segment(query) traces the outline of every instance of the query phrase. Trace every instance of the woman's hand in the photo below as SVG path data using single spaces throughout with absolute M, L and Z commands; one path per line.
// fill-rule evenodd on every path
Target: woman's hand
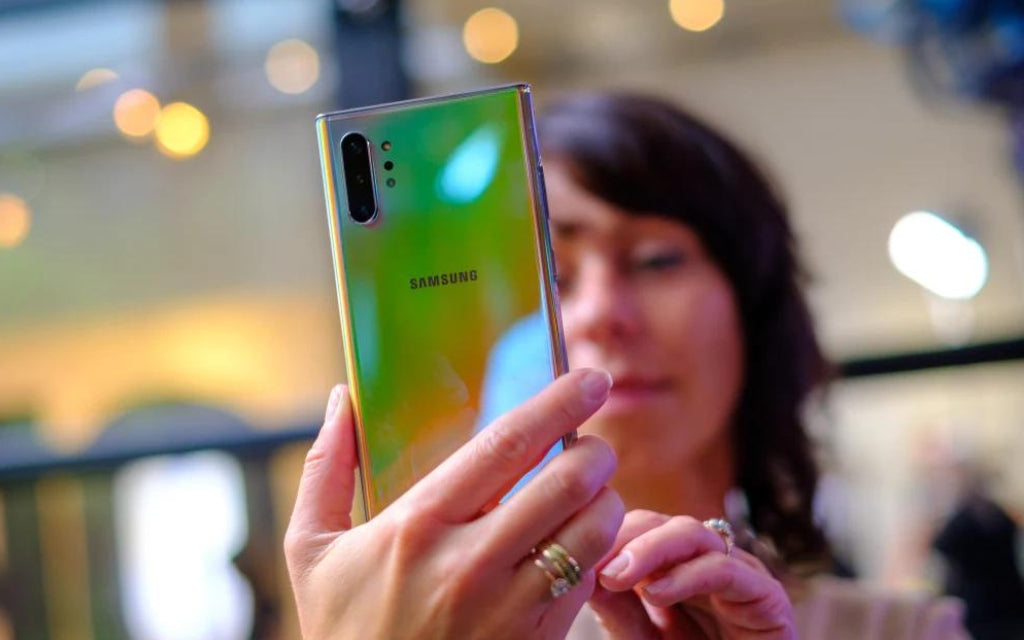
M 734 547 L 730 554 L 722 536 L 693 518 L 638 510 L 627 514 L 607 562 L 601 569 L 600 584 L 591 600 L 591 606 L 612 638 L 635 640 L 657 639 L 764 640 L 795 640 L 796 635 L 791 604 L 783 587 L 754 556 Z
M 623 506 L 616 493 L 604 487 L 617 464 L 609 446 L 597 438 L 584 437 L 546 465 L 542 471 L 506 502 L 494 507 L 520 476 L 540 460 L 554 442 L 577 427 L 605 402 L 611 379 L 604 372 L 576 371 L 559 378 L 538 396 L 494 422 L 370 522 L 353 528 L 350 521 L 356 460 L 351 407 L 344 386 L 334 389 L 325 424 L 307 457 L 294 510 L 285 539 L 285 550 L 303 636 L 309 640 L 436 638 L 562 638 L 594 586 L 593 565 L 608 552 L 623 518 Z M 583 569 L 583 582 L 560 598 L 553 598 L 548 577 L 533 563 L 534 549 L 546 540 L 557 541 L 574 556 Z

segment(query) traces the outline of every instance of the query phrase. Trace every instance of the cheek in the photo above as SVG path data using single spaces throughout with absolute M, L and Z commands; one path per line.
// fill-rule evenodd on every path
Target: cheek
M 676 323 L 674 328 L 667 314 L 662 315 L 661 329 L 664 335 L 676 334 L 675 361 L 681 365 L 680 376 L 689 381 L 688 387 L 700 402 L 712 413 L 728 415 L 732 411 L 742 384 L 744 364 L 744 350 L 741 325 L 734 295 L 726 284 L 718 282 L 692 291 L 692 295 L 679 299 L 675 312 Z
M 599 345 L 582 339 L 574 339 L 572 333 L 566 330 L 566 354 L 570 369 L 591 368 L 609 368 L 607 362 L 608 357 L 605 351 L 601 349 Z
M 561 315 L 563 332 L 566 344 L 566 348 L 570 357 L 576 352 L 580 351 L 585 342 L 583 337 L 582 324 L 577 303 L 564 297 L 560 302 L 560 311 Z

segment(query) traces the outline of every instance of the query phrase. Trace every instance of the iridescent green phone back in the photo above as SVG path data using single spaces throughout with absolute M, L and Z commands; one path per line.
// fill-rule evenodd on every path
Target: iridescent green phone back
M 528 87 L 514 86 L 463 95 L 415 101 L 322 115 L 317 120 L 349 381 L 355 402 L 364 495 L 368 517 L 377 513 L 493 419 L 537 392 L 566 369 L 553 282 L 553 269 Z M 340 141 L 352 131 L 367 137 L 379 212 L 371 223 L 359 224 L 350 216 Z

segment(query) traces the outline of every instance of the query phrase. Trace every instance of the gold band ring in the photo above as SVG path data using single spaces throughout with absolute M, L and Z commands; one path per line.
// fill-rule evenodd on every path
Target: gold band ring
M 725 556 L 731 556 L 735 543 L 735 538 L 733 530 L 729 522 L 724 519 L 718 518 L 705 520 L 702 524 L 705 528 L 716 533 L 722 538 L 726 545 L 726 549 Z
M 552 597 L 559 598 L 581 582 L 583 573 L 579 563 L 559 544 L 552 541 L 545 541 L 535 552 L 533 563 L 544 572 L 550 583 L 550 590 Z

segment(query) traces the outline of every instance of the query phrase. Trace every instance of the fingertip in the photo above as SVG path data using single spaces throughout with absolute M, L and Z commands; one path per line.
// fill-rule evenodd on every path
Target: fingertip
M 608 398 L 612 384 L 612 377 L 608 371 L 601 369 L 584 369 L 578 383 L 584 400 L 588 407 L 600 407 Z
M 312 463 L 316 464 L 331 451 L 331 456 L 340 449 L 343 455 L 343 461 L 347 463 L 349 457 L 347 454 L 349 449 L 353 448 L 348 435 L 341 427 L 343 420 L 343 411 L 348 394 L 345 384 L 337 384 L 332 387 L 327 402 L 323 421 L 307 454 L 307 467 Z
M 325 412 L 325 424 L 333 422 L 337 415 L 341 402 L 347 391 L 347 387 L 340 383 L 333 386 L 330 393 Z
M 332 387 L 325 411 L 325 418 L 312 446 L 311 452 L 319 453 L 323 448 L 338 449 L 342 456 L 343 463 L 347 465 L 354 464 L 354 451 L 355 447 L 351 413 L 349 406 L 350 395 L 347 385 L 340 383 Z
M 624 584 L 619 582 L 615 579 L 604 576 L 599 576 L 598 580 L 599 584 L 603 590 L 609 593 L 621 593 L 632 589 L 631 585 Z
M 667 576 L 651 582 L 642 588 L 640 590 L 643 599 L 654 606 L 661 607 L 670 606 L 676 602 L 685 600 L 685 597 L 673 592 L 674 582 L 670 576 Z

